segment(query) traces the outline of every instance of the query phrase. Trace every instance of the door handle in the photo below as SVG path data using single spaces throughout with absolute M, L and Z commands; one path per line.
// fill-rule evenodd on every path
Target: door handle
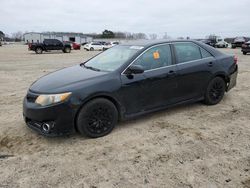
M 176 71 L 172 70 L 171 69 L 168 73 L 168 76 L 171 77 L 175 76 L 176 75 Z
M 209 62 L 208 65 L 210 67 L 214 66 L 213 65 L 213 62 Z

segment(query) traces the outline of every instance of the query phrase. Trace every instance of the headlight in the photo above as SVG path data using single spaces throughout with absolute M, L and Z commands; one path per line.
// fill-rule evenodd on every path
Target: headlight
M 46 95 L 39 95 L 36 100 L 35 103 L 40 104 L 42 106 L 50 105 L 56 103 L 62 102 L 69 98 L 69 97 L 71 94 L 71 92 L 67 92 L 69 93 L 56 94 Z

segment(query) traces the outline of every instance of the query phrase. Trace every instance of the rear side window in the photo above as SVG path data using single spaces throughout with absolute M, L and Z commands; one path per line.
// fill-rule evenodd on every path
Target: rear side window
M 191 61 L 198 60 L 202 58 L 201 55 L 200 48 L 196 45 L 190 42 L 186 42 L 184 43 L 178 43 L 174 44 L 175 49 L 178 63 L 181 63 Z
M 171 52 L 170 46 L 168 44 L 164 45 L 156 46 L 148 50 L 139 57 L 134 63 L 134 65 L 141 65 L 144 69 L 145 70 L 149 70 L 163 67 L 167 66 L 172 65 L 172 61 Z
M 202 58 L 205 58 L 212 57 L 212 56 L 209 52 L 202 48 L 200 48 L 201 50 Z
M 55 40 L 54 43 L 58 45 L 62 44 L 61 43 L 61 41 L 57 40 Z
M 102 45 L 98 42 L 93 42 L 92 45 Z

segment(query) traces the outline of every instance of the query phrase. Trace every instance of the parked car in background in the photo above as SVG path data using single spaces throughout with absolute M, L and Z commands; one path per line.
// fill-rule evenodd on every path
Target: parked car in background
M 220 48 L 226 48 L 230 45 L 225 41 L 224 40 L 217 42 L 215 45 L 215 47 Z
M 85 45 L 89 42 L 84 42 L 80 44 L 83 46 Z
M 247 42 L 245 37 L 236 37 L 231 45 L 231 49 L 232 47 L 233 49 L 238 47 L 242 47 L 242 45 L 246 42 Z
M 247 42 L 242 45 L 242 50 L 241 50 L 244 55 L 247 55 L 245 54 L 250 53 L 250 41 Z
M 84 49 L 88 51 L 93 51 L 98 50 L 96 51 L 101 50 L 105 50 L 105 47 L 107 47 L 107 43 L 105 42 L 91 42 L 89 43 L 85 45 L 84 44 Z
M 216 43 L 211 42 L 213 41 L 209 39 L 199 39 L 201 40 L 197 40 L 199 41 L 206 44 L 210 46 L 213 46 L 214 48 L 215 44 Z
M 46 39 L 42 42 L 44 43 L 29 43 L 28 45 L 28 49 L 32 51 L 34 51 L 38 54 L 42 54 L 45 51 L 61 50 L 65 53 L 70 53 L 71 51 L 71 46 L 70 44 L 65 42 L 61 42 L 60 40 L 54 39 Z
M 153 41 L 136 42 L 120 45 L 113 47 L 83 63 L 48 74 L 34 82 L 28 90 L 23 102 L 23 113 L 26 124 L 31 128 L 44 135 L 52 136 L 71 133 L 70 132 L 77 131 L 84 135 L 94 138 L 104 136 L 110 133 L 119 121 L 180 104 L 202 101 L 208 105 L 214 105 L 219 103 L 223 98 L 225 92 L 227 92 L 235 86 L 238 72 L 237 59 L 232 55 L 225 54 L 212 47 L 196 41 L 188 40 L 181 40 L 179 41 L 171 41 L 151 42 Z
M 112 42 L 107 42 L 104 48 L 104 50 L 106 50 L 117 45 L 119 45 L 119 42 L 115 41 L 110 41 Z
M 81 45 L 75 42 L 67 41 L 65 41 L 65 43 L 69 43 L 70 44 L 72 49 L 76 50 L 80 50 L 81 49 Z

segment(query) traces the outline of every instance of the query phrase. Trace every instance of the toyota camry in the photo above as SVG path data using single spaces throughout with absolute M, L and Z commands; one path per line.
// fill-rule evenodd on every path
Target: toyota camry
M 29 89 L 23 103 L 23 114 L 26 124 L 31 128 L 44 135 L 51 136 L 66 134 L 76 131 L 86 136 L 94 138 L 106 135 L 112 131 L 119 121 L 181 104 L 202 101 L 208 105 L 215 105 L 221 101 L 225 93 L 235 86 L 238 72 L 237 60 L 234 56 L 225 54 L 203 43 L 197 41 L 187 40 L 174 41 L 141 42 L 118 45 L 105 51 L 83 63 L 70 67 L 62 69 L 44 76 L 33 83 Z

